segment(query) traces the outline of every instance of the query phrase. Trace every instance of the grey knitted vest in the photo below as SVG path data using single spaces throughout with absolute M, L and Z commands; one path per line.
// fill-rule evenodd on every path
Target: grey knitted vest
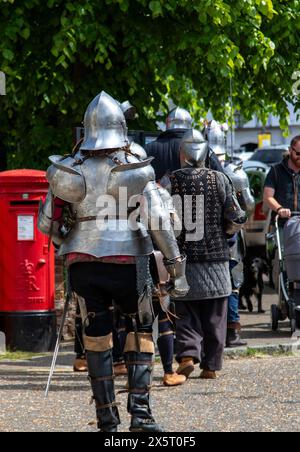
M 192 220 L 196 223 L 196 218 L 198 213 L 198 223 L 202 221 L 203 233 L 201 239 L 196 241 L 188 241 L 187 236 L 191 231 L 186 231 L 186 213 L 183 208 L 183 228 L 181 233 L 177 239 L 181 252 L 187 255 L 187 261 L 190 263 L 209 261 L 222 262 L 229 260 L 229 250 L 223 224 L 225 193 L 220 193 L 220 189 L 217 183 L 218 173 L 214 171 L 203 168 L 193 168 L 189 169 L 184 169 L 174 172 L 170 177 L 172 188 L 172 195 L 180 195 L 182 203 L 186 202 L 186 206 L 192 213 Z M 197 202 L 197 196 L 200 196 L 203 201 L 200 215 L 199 214 L 199 197 Z

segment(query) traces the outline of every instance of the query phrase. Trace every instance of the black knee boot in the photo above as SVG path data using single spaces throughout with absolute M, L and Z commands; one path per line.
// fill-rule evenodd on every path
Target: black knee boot
M 88 365 L 89 375 L 96 407 L 96 413 L 98 421 L 98 427 L 101 432 L 117 432 L 117 427 L 120 423 L 119 415 L 115 400 L 112 354 L 111 350 L 103 352 L 95 352 L 87 351 L 86 354 Z
M 156 423 L 152 415 L 150 405 L 150 394 L 149 394 L 151 386 L 153 365 L 151 353 L 129 352 L 124 354 L 128 371 L 128 383 L 129 387 L 128 404 L 127 408 L 132 417 L 131 418 L 131 422 L 130 431 L 135 432 L 163 432 L 162 427 Z

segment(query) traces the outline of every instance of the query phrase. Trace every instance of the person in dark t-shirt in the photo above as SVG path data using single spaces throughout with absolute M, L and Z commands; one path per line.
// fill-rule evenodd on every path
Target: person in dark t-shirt
M 279 226 L 283 227 L 286 221 L 290 218 L 293 211 L 300 211 L 300 136 L 295 136 L 291 142 L 289 150 L 289 155 L 285 157 L 281 163 L 272 167 L 265 181 L 264 196 L 264 202 L 273 212 L 273 224 L 276 214 L 279 215 L 280 219 Z

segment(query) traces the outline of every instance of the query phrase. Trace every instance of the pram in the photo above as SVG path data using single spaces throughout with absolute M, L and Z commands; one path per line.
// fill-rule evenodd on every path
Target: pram
M 278 331 L 279 321 L 284 321 L 288 318 L 290 320 L 291 334 L 298 333 L 300 338 L 300 212 L 292 212 L 292 218 L 284 225 L 282 235 L 278 225 L 279 217 L 277 216 L 275 222 L 275 241 L 277 248 L 279 263 L 279 303 L 271 305 L 271 326 L 273 331 Z

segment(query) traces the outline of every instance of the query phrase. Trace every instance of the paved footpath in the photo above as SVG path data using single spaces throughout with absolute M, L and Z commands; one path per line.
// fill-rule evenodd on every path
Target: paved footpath
M 156 418 L 165 428 L 166 432 L 271 431 L 300 432 L 300 341 L 290 341 L 289 322 L 282 323 L 278 332 L 274 333 L 270 331 L 269 305 L 276 302 L 276 298 L 269 289 L 264 297 L 264 306 L 267 311 L 264 315 L 242 313 L 243 337 L 247 339 L 252 354 L 255 350 L 272 353 L 284 350 L 295 353 L 293 356 L 267 356 L 250 358 L 240 357 L 240 352 L 247 354 L 247 349 L 228 350 L 223 369 L 216 381 L 205 381 L 198 378 L 200 372 L 198 368 L 184 386 L 173 388 L 166 388 L 161 384 L 162 370 L 160 363 L 156 365 L 153 392 L 153 410 Z M 26 361 L 0 361 L 0 432 L 37 431 L 96 432 L 94 407 L 89 405 L 90 387 L 85 374 L 75 374 L 72 370 L 74 355 L 70 346 L 64 345 L 60 353 L 57 367 L 48 400 L 44 400 L 44 391 L 52 355 L 36 358 Z M 116 399 L 121 402 L 120 411 L 122 422 L 120 431 L 127 431 L 130 421 L 126 410 L 125 377 L 116 379 L 116 390 L 121 392 Z
M 268 431 L 300 431 L 299 417 L 300 413 L 300 355 L 294 356 L 226 359 L 224 367 L 217 381 L 200 381 L 198 368 L 184 386 L 169 389 L 161 385 L 162 367 L 156 364 L 153 392 L 153 402 L 155 417 L 164 425 L 166 432 Z M 94 420 L 94 407 L 89 405 L 90 387 L 85 374 L 73 374 L 72 369 L 73 352 L 64 351 L 60 356 L 59 362 L 48 399 L 44 400 L 44 391 L 50 358 L 35 358 L 29 361 L 17 362 L 0 361 L 0 432 L 7 432 L 45 432 L 49 431 L 80 432 L 96 432 Z M 129 417 L 126 411 L 126 393 L 120 393 L 118 397 L 122 422 L 121 431 L 128 431 Z M 126 381 L 125 377 L 121 377 L 116 380 L 116 391 L 122 391 Z
M 274 332 L 271 329 L 270 325 L 271 321 L 270 308 L 272 304 L 277 304 L 278 297 L 273 290 L 266 286 L 263 298 L 263 309 L 265 309 L 265 314 L 258 314 L 255 311 L 257 307 L 254 301 L 254 312 L 250 314 L 248 311 L 240 312 L 241 316 L 241 323 L 243 327 L 242 332 L 242 336 L 248 343 L 248 347 L 252 350 L 261 350 L 264 352 L 268 352 L 293 351 L 296 349 L 300 350 L 300 340 L 295 338 L 291 339 L 291 332 L 289 319 L 283 322 L 279 322 L 279 326 L 278 331 Z M 233 350 L 233 354 L 236 354 L 240 352 L 244 353 L 247 349 L 237 349 Z M 228 353 L 232 353 L 232 351 L 228 351 Z

